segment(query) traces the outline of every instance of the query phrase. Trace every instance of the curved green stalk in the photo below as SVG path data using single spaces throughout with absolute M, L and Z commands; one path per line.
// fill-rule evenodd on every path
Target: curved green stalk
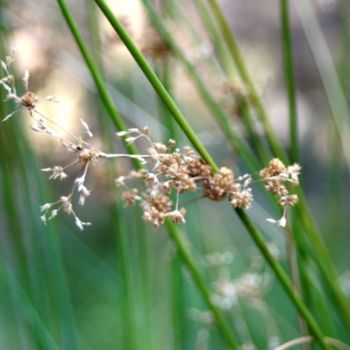
M 97 67 L 87 49 L 75 22 L 64 0 L 57 0 L 65 20 L 77 44 L 92 75 L 104 105 L 116 126 L 119 130 L 124 130 L 125 128 L 122 120 L 109 94 L 102 77 Z M 175 226 L 167 221 L 167 226 L 170 236 L 174 241 L 179 252 L 182 257 L 185 264 L 189 270 L 198 288 L 214 315 L 218 329 L 221 333 L 227 344 L 232 350 L 237 349 L 236 341 L 229 328 L 226 321 L 221 312 L 210 300 L 210 293 L 193 260 L 185 249 L 185 245 L 182 240 Z M 164 96 L 170 102 L 172 102 L 173 110 L 175 112 L 182 127 L 188 128 L 188 134 L 196 136 L 169 95 Z M 209 164 L 211 163 L 216 166 L 204 147 L 197 138 L 198 147 L 207 155 L 207 160 Z M 127 150 L 132 154 L 137 154 L 137 150 L 135 146 Z M 138 162 L 134 166 L 139 169 L 142 168 Z M 158 80 L 151 69 L 153 76 Z
M 253 103 L 257 111 L 264 128 L 265 133 L 273 152 L 283 161 L 287 161 L 287 156 L 277 140 L 269 122 L 267 114 L 252 80 L 247 70 L 235 39 L 216 0 L 208 0 L 210 6 L 222 33 L 228 47 L 230 53 L 236 65 L 242 79 L 246 85 Z
M 217 171 L 218 167 L 211 157 L 206 149 L 202 144 L 198 145 L 199 140 L 169 94 L 167 92 L 147 62 L 121 24 L 103 0 L 95 0 L 95 1 L 118 34 L 120 38 L 133 56 L 135 60 L 155 89 L 174 117 L 199 153 L 205 160 L 209 159 L 208 164 L 213 165 L 213 170 Z M 259 232 L 255 227 L 247 215 L 241 210 L 237 209 L 236 211 L 244 224 L 247 230 L 272 268 L 294 305 L 298 309 L 310 328 L 311 331 L 318 340 L 323 349 L 329 349 L 323 339 L 324 337 L 319 327 L 299 296 L 294 291 L 287 275 L 281 266 L 274 258 L 269 251 Z
M 280 0 L 281 15 L 282 35 L 283 58 L 284 64 L 284 73 L 286 86 L 288 95 L 289 117 L 290 152 L 290 158 L 292 162 L 299 162 L 298 130 L 297 108 L 296 99 L 296 91 L 294 73 L 293 50 L 291 28 L 290 30 L 289 9 L 289 0 Z

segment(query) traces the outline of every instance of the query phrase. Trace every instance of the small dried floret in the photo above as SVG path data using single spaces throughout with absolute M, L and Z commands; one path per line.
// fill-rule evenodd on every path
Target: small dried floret
M 122 196 L 122 200 L 124 201 L 126 205 L 131 205 L 135 204 L 136 201 L 141 199 L 141 197 L 137 194 L 139 193 L 138 189 L 134 188 L 129 191 L 127 191 L 123 192 Z
M 208 178 L 204 185 L 204 192 L 205 196 L 213 200 L 219 201 L 227 197 L 228 193 L 233 189 L 234 183 L 234 176 L 232 171 L 226 167 L 222 167 L 218 173 Z
M 173 223 L 178 224 L 182 224 L 186 222 L 184 216 L 186 213 L 186 209 L 184 208 L 179 209 L 181 210 L 175 210 L 167 213 L 165 216 L 169 218 Z
M 260 176 L 265 180 L 269 179 L 267 178 L 275 177 L 286 171 L 286 168 L 282 161 L 277 158 L 273 158 L 269 163 L 268 167 L 261 170 L 260 172 Z
M 53 173 L 49 176 L 49 179 L 53 179 L 54 180 L 58 178 L 58 179 L 62 181 L 63 180 L 67 178 L 69 176 L 64 172 L 64 168 L 61 166 L 55 166 L 51 168 L 46 168 L 40 169 L 44 172 L 49 172 Z
M 288 191 L 285 185 L 279 180 L 267 180 L 266 183 L 265 187 L 266 191 L 278 196 L 283 196 L 288 194 Z
M 268 166 L 260 171 L 260 175 L 263 179 L 265 183 L 265 189 L 269 192 L 278 197 L 279 203 L 284 209 L 282 217 L 278 220 L 270 218 L 267 221 L 278 225 L 283 228 L 287 226 L 287 208 L 295 205 L 298 201 L 298 196 L 295 194 L 290 194 L 288 184 L 295 185 L 299 184 L 299 177 L 301 168 L 300 165 L 296 164 L 286 167 L 279 159 L 275 158 L 270 161 Z
M 30 110 L 34 110 L 39 99 L 38 98 L 33 92 L 27 91 L 20 99 L 20 104 L 26 108 L 27 108 Z
M 165 219 L 165 214 L 154 207 L 150 207 L 144 211 L 143 216 L 144 220 L 145 220 L 151 223 L 155 226 L 158 227 L 164 223 Z
M 298 201 L 298 196 L 294 194 L 289 194 L 291 195 L 286 195 L 281 197 L 279 201 L 279 204 L 283 207 L 290 207 L 295 205 Z
M 155 207 L 158 210 L 164 213 L 170 212 L 172 203 L 169 196 L 165 194 L 161 193 L 158 193 L 154 196 L 150 196 L 150 197 L 148 200 L 151 206 Z
M 233 208 L 251 209 L 253 199 L 252 190 L 249 188 L 241 190 L 239 187 L 241 186 L 237 186 L 238 188 L 237 190 L 230 193 L 229 198 L 230 203 Z

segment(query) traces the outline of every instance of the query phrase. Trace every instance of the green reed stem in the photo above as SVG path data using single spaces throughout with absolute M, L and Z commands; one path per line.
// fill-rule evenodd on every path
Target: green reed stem
M 280 4 L 282 32 L 283 62 L 284 60 L 284 73 L 286 86 L 288 95 L 289 117 L 290 152 L 290 158 L 292 162 L 299 162 L 299 154 L 298 131 L 297 105 L 296 100 L 296 91 L 294 73 L 293 51 L 292 36 L 290 25 L 289 0 L 280 0 Z
M 92 75 L 104 105 L 119 131 L 125 129 L 123 122 L 111 98 L 97 67 L 87 49 L 75 22 L 64 0 L 57 0 L 65 20 L 72 34 Z M 190 254 L 186 251 L 185 246 L 175 226 L 167 221 L 167 227 L 170 235 L 173 239 L 180 254 L 183 258 L 185 264 L 189 270 L 197 286 L 208 306 L 212 311 L 215 317 L 217 327 L 230 349 L 237 349 L 236 341 L 231 332 L 220 310 L 211 302 L 209 297 L 210 293 L 193 260 L 189 258 Z M 210 163 L 217 167 L 204 147 L 197 138 L 178 108 L 171 98 L 169 94 L 165 93 L 163 97 L 173 106 L 172 110 L 177 116 L 177 120 L 182 128 L 188 129 L 188 135 L 194 136 L 197 141 L 198 147 L 208 157 L 203 157 Z M 137 154 L 137 150 L 135 146 L 127 150 L 132 154 Z M 153 73 L 154 79 L 158 81 L 158 84 L 162 85 L 151 69 L 147 64 L 149 70 Z M 141 167 L 138 161 L 134 166 L 140 170 Z M 123 31 L 127 36 L 125 29 Z
M 216 0 L 208 0 L 211 9 L 221 31 L 230 53 L 236 65 L 240 75 L 246 86 L 250 95 L 252 102 L 256 109 L 263 125 L 266 136 L 270 144 L 272 150 L 281 160 L 286 161 L 287 157 L 284 151 L 276 138 L 269 122 L 267 114 L 252 80 L 245 65 L 243 58 L 241 54 L 235 38 L 232 33 L 226 20 Z
M 206 160 L 210 159 L 209 165 L 214 165 L 212 170 L 217 171 L 218 167 L 211 157 L 206 149 L 202 144 L 198 145 L 199 140 L 169 94 L 167 92 L 160 81 L 121 24 L 103 0 L 94 0 L 98 5 L 129 51 L 147 78 L 151 83 L 176 120 L 200 155 Z M 313 317 L 304 304 L 302 300 L 294 291 L 287 275 L 283 269 L 270 253 L 260 234 L 244 211 L 236 208 L 236 211 L 251 236 L 263 255 L 270 265 L 286 291 L 292 302 L 304 318 L 311 330 L 323 349 L 329 349 L 323 339 L 323 334 Z

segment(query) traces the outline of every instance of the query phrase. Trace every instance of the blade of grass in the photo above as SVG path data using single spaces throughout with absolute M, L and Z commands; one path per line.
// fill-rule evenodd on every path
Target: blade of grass
M 10 291 L 11 298 L 13 299 L 14 304 L 22 306 L 21 314 L 21 318 L 28 324 L 30 329 L 34 329 L 39 331 L 38 334 L 40 337 L 39 341 L 40 347 L 39 349 L 50 350 L 59 350 L 59 348 L 49 331 L 46 324 L 41 318 L 36 309 L 33 305 L 20 284 L 15 277 L 13 273 L 3 260 L 3 257 L 0 257 L 0 271 L 2 276 L 4 276 Z M 45 347 L 42 345 L 45 344 Z
M 135 320 L 135 307 L 133 302 L 134 294 L 133 292 L 134 288 L 131 277 L 135 274 L 133 270 L 134 268 L 130 256 L 130 229 L 128 230 L 126 226 L 125 217 L 122 213 L 122 209 L 114 202 L 110 211 L 110 215 L 109 219 L 115 242 L 115 246 L 116 266 L 122 277 L 123 282 L 121 287 L 122 307 L 121 318 L 123 327 L 122 334 L 123 348 L 133 350 L 138 348 L 137 344 L 140 344 L 140 334 L 136 331 Z M 97 6 L 92 2 L 88 2 L 88 20 L 91 28 L 90 33 L 91 38 L 92 54 L 103 78 L 105 77 L 101 54 L 101 43 L 99 35 L 100 29 L 98 19 Z M 106 112 L 100 99 L 98 99 L 97 110 L 101 127 L 102 140 L 104 141 L 107 150 L 113 153 L 113 137 L 110 133 L 111 124 L 111 120 L 104 115 Z M 106 165 L 108 176 L 108 185 L 112 190 L 114 186 L 114 180 L 117 176 L 113 165 L 109 163 Z M 91 94 L 96 98 L 96 93 L 94 92 Z
M 234 77 L 234 68 L 231 60 L 229 59 L 227 49 L 222 41 L 220 36 L 207 8 L 206 2 L 203 0 L 195 0 L 196 5 L 204 27 L 208 33 L 211 41 L 215 48 L 216 53 L 218 57 L 224 72 L 225 72 L 228 77 Z

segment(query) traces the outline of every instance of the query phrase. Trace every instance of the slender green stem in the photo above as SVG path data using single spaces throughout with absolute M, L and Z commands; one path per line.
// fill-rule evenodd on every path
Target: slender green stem
M 272 150 L 281 160 L 286 161 L 287 157 L 284 151 L 280 145 L 270 125 L 266 111 L 261 101 L 258 93 L 250 76 L 246 67 L 235 38 L 231 32 L 227 22 L 216 0 L 208 0 L 210 6 L 227 45 L 230 53 L 236 65 L 242 79 L 246 85 L 253 103 L 257 111 L 264 128 L 266 136 L 270 144 Z
M 178 115 L 179 109 L 172 109 L 175 103 L 171 97 L 166 91 L 156 75 L 152 70 L 145 59 L 121 24 L 103 0 L 95 0 L 95 1 L 118 34 L 120 38 L 133 56 L 135 60 L 169 109 L 175 119 L 186 134 L 193 145 L 205 160 L 209 159 L 208 164 L 213 165 L 213 170 L 217 171 L 218 167 L 211 157 L 206 149 L 202 144 L 198 145 L 199 140 L 182 114 Z M 293 303 L 303 316 L 311 331 L 317 339 L 323 349 L 329 349 L 323 340 L 324 337 L 318 325 L 299 296 L 295 293 L 288 277 L 281 266 L 274 258 L 269 251 L 259 232 L 255 227 L 247 215 L 242 210 L 236 209 L 237 213 L 251 236 L 263 255 L 270 265 Z
M 284 73 L 287 91 L 288 93 L 289 119 L 290 148 L 290 158 L 292 162 L 298 162 L 299 160 L 298 126 L 296 97 L 296 91 L 294 73 L 293 51 L 292 38 L 289 15 L 289 0 L 280 0 L 281 15 L 282 35 L 283 58 L 284 64 Z
M 64 0 L 57 0 L 65 20 L 78 46 L 89 69 L 93 77 L 104 105 L 119 131 L 125 129 L 121 118 L 115 107 L 97 67 L 87 49 L 71 14 Z M 184 251 L 185 245 L 182 241 L 181 237 L 177 232 L 177 228 L 170 223 L 166 223 L 171 237 L 176 237 L 175 242 L 180 255 L 182 256 L 185 264 L 191 273 L 196 284 L 204 299 L 214 314 L 217 326 L 223 337 L 231 349 L 237 349 L 236 341 L 227 325 L 225 320 L 220 311 L 211 301 L 209 297 L 209 292 L 206 290 L 205 283 L 195 267 L 193 260 L 189 260 L 187 251 Z M 163 97 L 170 101 L 174 109 L 172 109 L 178 117 L 177 119 L 181 126 L 185 127 L 187 126 L 190 136 L 195 135 L 185 119 L 167 92 Z M 214 162 L 198 139 L 197 140 L 198 146 L 207 157 L 202 156 L 207 160 L 209 164 L 211 163 L 216 167 Z M 137 149 L 134 147 L 128 150 L 132 154 L 137 154 Z M 140 163 L 135 163 L 135 167 L 141 168 Z M 149 70 L 153 73 L 154 77 L 159 81 L 151 69 L 147 64 Z M 191 266 L 188 265 L 190 262 Z

